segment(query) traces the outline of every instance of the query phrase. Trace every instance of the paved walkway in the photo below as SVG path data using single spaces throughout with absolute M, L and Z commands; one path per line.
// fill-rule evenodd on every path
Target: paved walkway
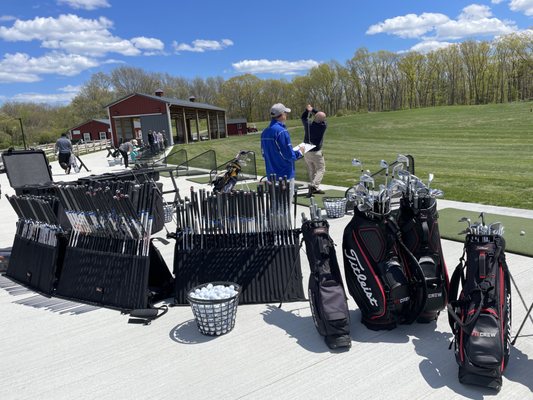
M 165 316 L 148 326 L 127 324 L 127 317 L 116 311 L 43 297 L 0 276 L 0 359 L 0 400 L 19 399 L 181 399 L 204 398 L 231 399 L 425 399 L 484 398 L 495 394 L 489 390 L 461 385 L 457 378 L 457 368 L 452 351 L 448 350 L 451 335 L 445 313 L 432 324 L 403 326 L 392 331 L 376 332 L 366 329 L 360 322 L 360 312 L 350 298 L 352 349 L 347 352 L 331 352 L 315 330 L 307 302 L 287 303 L 280 309 L 272 304 L 239 306 L 236 325 L 230 334 L 215 338 L 202 336 L 197 330 L 189 307 L 173 307 Z M 528 322 L 512 353 L 499 398 L 510 399 L 533 398 L 533 324 Z M 517 329 L 533 299 L 533 279 L 531 258 L 509 254 L 508 262 L 523 299 L 513 286 L 513 332 Z M 17 219 L 6 199 L 0 199 L 0 247 L 11 246 Z M 532 212 L 452 202 L 442 200 L 438 205 L 506 214 L 532 217 Z M 122 167 L 108 167 L 105 152 L 82 156 L 93 174 L 117 171 Z M 443 248 L 449 271 L 455 266 L 462 250 L 462 243 L 443 240 Z M 343 230 L 351 217 L 330 220 L 332 238 L 340 247 Z M 88 173 L 65 175 L 53 161 L 52 168 L 55 182 L 73 180 Z M 170 270 L 173 264 L 173 243 L 166 245 L 158 244 Z M 308 265 L 304 248 L 301 255 L 305 287 L 308 277 Z M 13 194 L 4 173 L 0 180 L 3 193 Z M 180 177 L 177 184 L 185 192 L 194 184 Z M 169 178 L 161 178 L 165 186 L 169 184 Z M 299 206 L 298 215 L 307 208 Z M 164 230 L 155 236 L 165 236 Z

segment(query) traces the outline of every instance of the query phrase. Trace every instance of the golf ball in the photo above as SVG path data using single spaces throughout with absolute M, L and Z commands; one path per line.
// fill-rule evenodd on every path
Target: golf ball
M 520 231 L 520 235 L 523 236 L 525 235 L 525 231 L 521 230 L 523 231 Z

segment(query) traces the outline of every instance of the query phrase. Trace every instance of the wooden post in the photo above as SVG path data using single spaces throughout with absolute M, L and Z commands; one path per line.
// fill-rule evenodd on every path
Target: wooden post
M 207 126 L 208 136 L 208 140 L 211 140 L 211 129 L 210 124 L 209 111 L 206 112 L 207 116 Z
M 196 109 L 196 123 L 197 137 L 197 141 L 200 142 L 201 140 L 200 131 L 200 127 L 199 118 L 198 109 Z
M 224 115 L 224 138 L 227 138 L 228 137 L 227 126 L 227 118 L 225 112 Z
M 219 114 L 220 113 L 216 112 L 217 126 L 217 139 L 220 139 L 220 129 L 219 118 Z
M 188 144 L 188 133 L 187 129 L 186 118 L 185 110 L 186 109 L 182 108 L 183 121 L 184 133 L 185 144 Z

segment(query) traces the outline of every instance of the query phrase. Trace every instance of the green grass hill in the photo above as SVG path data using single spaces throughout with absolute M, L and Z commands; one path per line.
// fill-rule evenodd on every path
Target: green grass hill
M 429 173 L 436 175 L 432 185 L 445 191 L 445 199 L 529 209 L 533 209 L 533 102 L 472 106 L 452 106 L 390 112 L 353 114 L 348 116 L 328 118 L 328 128 L 323 148 L 326 160 L 326 173 L 323 183 L 349 187 L 359 178 L 360 170 L 351 165 L 351 160 L 356 157 L 364 163 L 364 168 L 374 172 L 378 170 L 380 160 L 394 161 L 399 153 L 412 155 L 415 160 L 416 175 L 426 181 Z M 190 158 L 208 149 L 215 149 L 219 165 L 230 159 L 241 149 L 254 150 L 257 155 L 258 175 L 264 175 L 264 165 L 260 154 L 260 132 L 268 123 L 257 123 L 259 133 L 237 137 L 176 146 L 186 149 Z M 294 119 L 287 121 L 294 146 L 303 140 L 303 128 L 298 117 L 301 113 L 294 111 Z M 297 165 L 297 179 L 306 181 L 304 160 L 298 160 Z

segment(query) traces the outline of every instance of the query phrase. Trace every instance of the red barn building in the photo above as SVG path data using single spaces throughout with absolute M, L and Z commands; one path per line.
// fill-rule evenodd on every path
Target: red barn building
M 244 117 L 239 119 L 231 119 L 227 120 L 227 129 L 228 135 L 243 135 L 247 134 L 247 121 Z
M 155 95 L 133 93 L 118 100 L 106 106 L 109 116 L 112 142 L 115 146 L 124 141 L 133 138 L 141 138 L 144 143 L 148 143 L 148 131 L 150 130 L 163 133 L 168 144 L 183 143 L 203 139 L 212 139 L 226 137 L 226 113 L 224 109 L 212 105 L 195 102 L 192 96 L 189 101 L 165 97 L 162 91 L 158 90 Z M 138 123 L 139 132 L 134 129 Z
M 83 140 L 83 141 L 87 142 L 95 140 L 109 139 L 111 138 L 109 119 L 92 119 L 70 129 L 69 130 L 71 139 L 75 141 Z

